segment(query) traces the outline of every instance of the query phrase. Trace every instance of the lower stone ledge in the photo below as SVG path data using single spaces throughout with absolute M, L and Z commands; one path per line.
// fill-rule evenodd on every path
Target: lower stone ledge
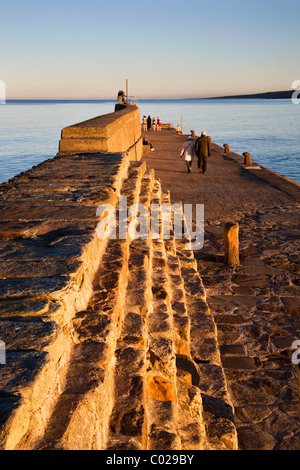
M 52 344 L 48 351 L 7 351 L 7 364 L 1 368 L 1 394 L 11 399 L 4 401 L 5 413 L 1 418 L 0 441 L 0 449 L 4 450 L 27 449 L 42 433 L 53 404 L 63 386 L 65 372 L 70 352 L 71 342 L 62 332 Z
M 77 312 L 86 308 L 93 293 L 95 277 L 107 243 L 99 239 L 96 233 L 97 218 L 96 211 L 98 202 L 115 204 L 120 191 L 123 179 L 127 176 L 129 156 L 119 154 L 106 156 L 100 155 L 59 158 L 47 161 L 2 186 L 0 193 L 0 204 L 7 208 L 7 200 L 15 211 L 9 221 L 4 215 L 0 223 L 0 258 L 2 269 L 0 283 L 0 339 L 6 344 L 6 363 L 0 366 L 0 448 L 4 450 L 22 449 L 32 449 L 44 433 L 55 404 L 65 387 L 67 368 L 73 343 L 71 320 Z M 38 184 L 38 200 L 35 206 L 43 219 L 35 219 L 30 201 L 20 208 L 18 204 L 23 190 L 30 196 Z M 58 195 L 69 200 L 67 205 L 56 206 L 51 199 L 56 196 L 55 189 L 63 189 Z M 87 219 L 82 211 L 79 215 L 79 208 L 85 208 L 91 217 Z M 90 198 L 88 204 L 83 207 L 81 198 Z M 93 197 L 98 186 L 101 199 Z M 20 214 L 25 206 L 27 212 Z M 59 220 L 55 217 L 59 210 Z

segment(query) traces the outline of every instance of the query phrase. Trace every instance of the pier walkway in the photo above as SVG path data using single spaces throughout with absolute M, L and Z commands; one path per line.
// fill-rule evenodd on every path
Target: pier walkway
M 198 173 L 197 161 L 193 162 L 192 173 L 188 174 L 183 159 L 179 158 L 181 146 L 187 136 L 179 135 L 172 129 L 164 129 L 160 132 L 144 132 L 144 136 L 151 142 L 155 150 L 144 155 L 143 159 L 149 169 L 154 169 L 164 191 L 170 190 L 171 203 L 179 202 L 205 205 L 205 243 L 202 249 L 194 253 L 207 295 L 207 300 L 217 325 L 219 346 L 230 395 L 235 411 L 235 421 L 240 449 L 300 449 L 300 442 L 297 373 L 291 359 L 293 342 L 300 339 L 299 260 L 299 185 L 273 172 L 253 163 L 253 169 L 245 166 L 243 157 L 233 153 L 225 154 L 222 147 L 212 144 L 212 153 L 208 160 L 208 169 L 205 175 Z M 223 227 L 225 222 L 239 222 L 240 265 L 235 268 L 229 268 L 223 263 L 224 253 Z
M 208 169 L 205 175 L 198 173 L 197 163 L 195 159 L 192 166 L 192 173 L 188 174 L 186 170 L 186 165 L 183 159 L 179 158 L 181 146 L 188 136 L 177 135 L 174 129 L 162 129 L 162 132 L 143 132 L 144 137 L 150 141 L 156 151 L 146 153 L 143 159 L 147 164 L 147 168 L 154 168 L 156 177 L 161 179 L 162 187 L 164 191 L 170 190 L 171 196 L 174 202 L 181 200 L 184 203 L 205 204 L 205 218 L 207 222 L 220 221 L 229 221 L 244 216 L 245 212 L 250 213 L 257 210 L 258 202 L 260 210 L 264 206 L 275 204 L 283 205 L 300 201 L 300 186 L 266 169 L 248 170 L 243 164 L 243 157 L 235 153 L 231 153 L 224 156 L 224 148 L 212 143 L 212 153 L 208 160 Z M 254 168 L 258 166 L 253 164 Z
M 256 165 L 245 167 L 242 156 L 232 153 L 223 154 L 223 148 L 214 144 L 206 175 L 198 174 L 195 161 L 191 175 L 186 173 L 185 163 L 179 156 L 184 137 L 169 129 L 145 134 L 156 150 L 143 154 L 139 108 L 127 105 L 113 113 L 63 129 L 59 154 L 0 185 L 0 421 L 0 450 L 173 450 L 300 449 L 297 370 L 292 360 L 293 344 L 299 340 L 300 323 L 299 300 L 298 241 L 299 237 L 298 214 L 299 185 Z M 198 252 L 186 248 L 186 240 L 176 239 L 171 219 L 166 223 L 161 207 L 170 209 L 173 202 L 205 204 L 205 244 Z M 231 268 L 224 264 L 224 222 L 239 222 L 240 234 L 240 264 Z M 148 230 L 143 239 L 132 235 L 132 231 L 123 232 L 125 226 L 132 229 L 137 220 Z M 147 217 L 156 208 L 157 228 L 138 211 L 137 203 L 144 205 Z M 108 227 L 119 236 L 103 237 L 101 228 Z M 122 204 L 126 196 L 130 212 L 124 214 Z M 162 236 L 163 227 L 169 228 L 170 238 Z

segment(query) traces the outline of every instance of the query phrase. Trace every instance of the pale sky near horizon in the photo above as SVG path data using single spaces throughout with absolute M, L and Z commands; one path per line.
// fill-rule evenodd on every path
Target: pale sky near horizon
M 129 93 L 139 98 L 181 98 L 213 96 L 283 90 L 290 89 L 293 81 L 300 80 L 299 46 L 300 42 L 300 0 L 191 0 L 187 3 L 177 0 L 146 1 L 138 0 L 84 0 L 53 0 L 47 3 L 36 0 L 0 0 L 1 14 L 0 33 L 0 79 L 6 83 L 7 99 L 115 99 L 119 89 L 125 89 L 125 79 L 129 79 Z

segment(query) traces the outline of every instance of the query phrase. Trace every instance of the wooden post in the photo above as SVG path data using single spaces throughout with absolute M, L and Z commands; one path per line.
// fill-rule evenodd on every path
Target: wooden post
M 223 146 L 224 148 L 224 152 L 225 154 L 230 153 L 230 149 L 228 144 L 224 144 Z
M 225 254 L 224 261 L 226 265 L 233 266 L 239 264 L 239 227 L 238 223 L 226 223 L 224 227 L 225 249 Z
M 252 165 L 252 162 L 250 153 L 246 152 L 243 153 L 244 159 L 244 164 L 248 165 Z

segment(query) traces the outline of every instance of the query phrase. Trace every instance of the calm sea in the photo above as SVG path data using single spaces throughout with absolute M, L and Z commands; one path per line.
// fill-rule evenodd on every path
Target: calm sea
M 203 129 L 211 136 L 213 141 L 221 146 L 226 143 L 230 145 L 230 149 L 237 153 L 250 152 L 254 161 L 300 183 L 299 157 L 300 153 L 300 105 L 295 105 L 289 100 L 232 100 L 143 100 L 138 103 L 141 116 L 160 117 L 163 123 L 170 122 L 176 127 L 182 120 L 184 133 L 188 133 L 192 129 L 199 135 Z M 6 105 L 0 105 L 0 182 L 4 182 L 15 175 L 55 155 L 58 151 L 58 145 L 62 128 L 87 119 L 114 111 L 115 101 L 8 101 Z

